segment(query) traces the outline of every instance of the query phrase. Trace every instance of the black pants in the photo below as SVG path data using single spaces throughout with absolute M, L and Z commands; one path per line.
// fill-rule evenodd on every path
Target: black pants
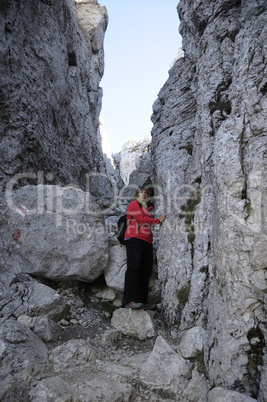
M 146 304 L 147 302 L 149 278 L 152 272 L 153 258 L 153 248 L 152 244 L 140 239 L 135 238 L 131 238 L 125 242 L 126 246 L 127 254 L 127 270 L 125 275 L 124 294 L 124 305 L 125 305 L 131 302 L 140 302 Z

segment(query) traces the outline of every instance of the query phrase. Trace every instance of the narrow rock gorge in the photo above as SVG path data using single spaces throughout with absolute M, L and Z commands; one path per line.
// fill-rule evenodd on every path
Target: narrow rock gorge
M 102 97 L 100 82 L 104 72 L 104 37 L 108 22 L 108 10 L 96 0 L 1 0 L 0 5 L 0 42 L 1 62 L 0 113 L 1 119 L 0 290 L 0 401 L 162 401 L 215 402 L 267 400 L 266 306 L 267 230 L 267 181 L 266 176 L 267 110 L 267 4 L 266 0 L 181 0 L 177 6 L 184 49 L 169 71 L 169 77 L 153 106 L 152 141 L 128 142 L 112 162 L 102 151 L 100 114 Z M 136 187 L 141 183 L 149 185 L 154 196 L 156 215 L 166 212 L 169 217 L 155 232 L 153 273 L 150 284 L 150 301 L 158 305 L 154 312 L 127 310 L 122 307 L 122 295 L 126 262 L 125 248 L 119 244 L 116 235 L 118 217 L 124 213 Z

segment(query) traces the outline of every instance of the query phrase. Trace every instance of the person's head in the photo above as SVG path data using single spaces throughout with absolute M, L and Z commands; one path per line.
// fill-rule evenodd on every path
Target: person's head
M 148 200 L 149 196 L 149 191 L 147 190 L 145 186 L 140 186 L 136 189 L 135 198 L 137 199 L 139 198 L 140 199 L 144 202 L 146 202 Z

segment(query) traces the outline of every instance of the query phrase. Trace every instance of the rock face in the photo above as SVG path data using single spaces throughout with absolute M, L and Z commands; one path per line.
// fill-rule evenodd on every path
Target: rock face
M 77 5 L 73 0 L 61 0 L 57 2 L 25 0 L 19 3 L 12 1 L 3 4 L 0 11 L 1 29 L 0 51 L 1 55 L 1 88 L 0 92 L 1 144 L 0 191 L 3 199 L 0 210 L 1 228 L 1 253 L 0 270 L 11 269 L 15 272 L 26 272 L 53 279 L 73 279 L 91 281 L 97 278 L 104 270 L 108 256 L 108 245 L 102 219 L 96 212 L 98 205 L 107 206 L 113 198 L 112 190 L 114 179 L 109 179 L 107 173 L 111 169 L 102 153 L 99 126 L 99 115 L 101 107 L 102 91 L 99 85 L 104 69 L 103 41 L 108 19 L 106 8 L 99 5 L 97 1 L 79 1 Z M 87 205 L 81 205 L 81 198 L 87 198 Z
M 152 167 L 150 149 L 150 139 L 145 138 L 144 140 L 137 142 L 133 141 L 129 141 L 125 143 L 119 155 L 119 169 L 120 175 L 125 185 L 138 185 L 147 184 L 149 179 L 152 175 Z
M 3 267 L 17 273 L 21 272 L 56 280 L 67 280 L 71 279 L 91 282 L 98 278 L 103 272 L 108 260 L 108 240 L 103 219 L 98 205 L 93 197 L 88 198 L 89 194 L 75 187 L 66 187 L 37 185 L 39 186 L 24 186 L 18 190 L 6 191 L 7 206 L 3 212 L 4 218 L 0 230 L 2 240 L 6 246 L 1 254 L 0 260 Z
M 103 38 L 107 23 L 107 13 L 105 7 L 100 7 L 97 1 L 85 1 L 78 4 L 78 19 L 74 0 L 44 1 L 24 0 L 19 3 L 13 0 L 1 5 L 0 15 L 1 25 L 1 117 L 1 183 L 2 187 L 14 174 L 41 171 L 51 175 L 47 181 L 56 184 L 66 184 L 71 182 L 84 187 L 86 179 L 85 174 L 91 172 L 104 172 L 105 167 L 101 153 L 100 139 L 97 133 L 99 124 L 98 120 L 101 107 L 102 91 L 99 84 L 104 68 Z
M 267 12 L 266 1 L 219 0 L 212 2 L 181 0 L 177 8 L 181 21 L 180 30 L 183 37 L 184 57 L 177 60 L 169 73 L 169 77 L 153 106 L 152 155 L 155 172 L 155 179 L 165 203 L 158 197 L 157 208 L 166 211 L 169 217 L 162 226 L 159 236 L 158 267 L 166 319 L 172 327 L 184 329 L 200 325 L 205 331 L 205 364 L 210 385 L 243 391 L 254 397 L 263 395 L 259 388 L 266 389 L 262 378 L 266 340 L 266 273 L 267 261 L 266 251 L 267 165 L 266 157 L 267 135 L 267 120 L 266 116 L 267 96 L 266 66 Z

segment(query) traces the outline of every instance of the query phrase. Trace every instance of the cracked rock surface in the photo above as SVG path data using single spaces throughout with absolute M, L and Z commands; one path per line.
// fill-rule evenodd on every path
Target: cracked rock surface
M 201 327 L 205 333 L 203 337 L 205 366 L 210 383 L 214 386 L 238 390 L 262 401 L 266 400 L 266 338 L 266 300 L 267 180 L 267 120 L 266 115 L 267 101 L 266 92 L 267 54 L 266 39 L 267 1 L 220 0 L 209 2 L 194 0 L 180 0 L 178 7 L 184 55 L 177 60 L 169 72 L 169 78 L 161 90 L 153 106 L 152 157 L 155 175 L 154 180 L 161 189 L 164 203 L 157 202 L 158 210 L 165 211 L 169 218 L 163 223 L 159 236 L 159 245 L 157 254 L 159 279 L 162 285 L 162 302 L 166 319 L 175 332 L 179 333 L 192 327 Z
M 115 308 L 111 301 L 103 299 L 108 292 L 102 287 L 94 287 L 90 284 L 59 282 L 40 283 L 27 275 L 12 276 L 6 273 L 2 287 L 10 294 L 9 302 L 1 311 L 0 349 L 1 353 L 1 400 L 10 402 L 20 388 L 19 400 L 40 401 L 61 398 L 78 401 L 153 401 L 170 400 L 178 391 L 193 398 L 192 388 L 199 386 L 205 394 L 209 391 L 209 386 L 203 374 L 193 370 L 193 364 L 183 358 L 175 349 L 175 345 L 166 328 L 160 310 L 148 313 L 142 310 L 136 311 Z M 31 310 L 25 296 L 25 292 L 17 293 L 17 288 L 32 289 L 39 287 L 47 294 L 57 295 L 63 305 L 68 307 L 63 314 L 54 316 L 52 336 L 48 339 L 44 336 L 44 320 L 48 320 L 50 312 L 48 305 L 42 311 L 42 316 L 36 316 L 41 310 Z M 149 318 L 149 330 L 145 332 L 143 328 L 134 323 L 132 335 L 125 335 L 125 326 L 131 327 L 131 320 L 136 315 Z M 125 321 L 127 316 L 132 316 L 128 323 L 112 325 L 111 316 L 116 313 L 121 316 L 123 311 Z M 171 359 L 174 370 L 170 388 L 161 384 L 165 377 L 169 377 L 169 363 Z M 182 373 L 178 384 L 176 379 L 177 370 Z M 51 298 L 51 311 L 53 308 L 53 298 Z M 9 306 L 9 313 L 5 315 Z

